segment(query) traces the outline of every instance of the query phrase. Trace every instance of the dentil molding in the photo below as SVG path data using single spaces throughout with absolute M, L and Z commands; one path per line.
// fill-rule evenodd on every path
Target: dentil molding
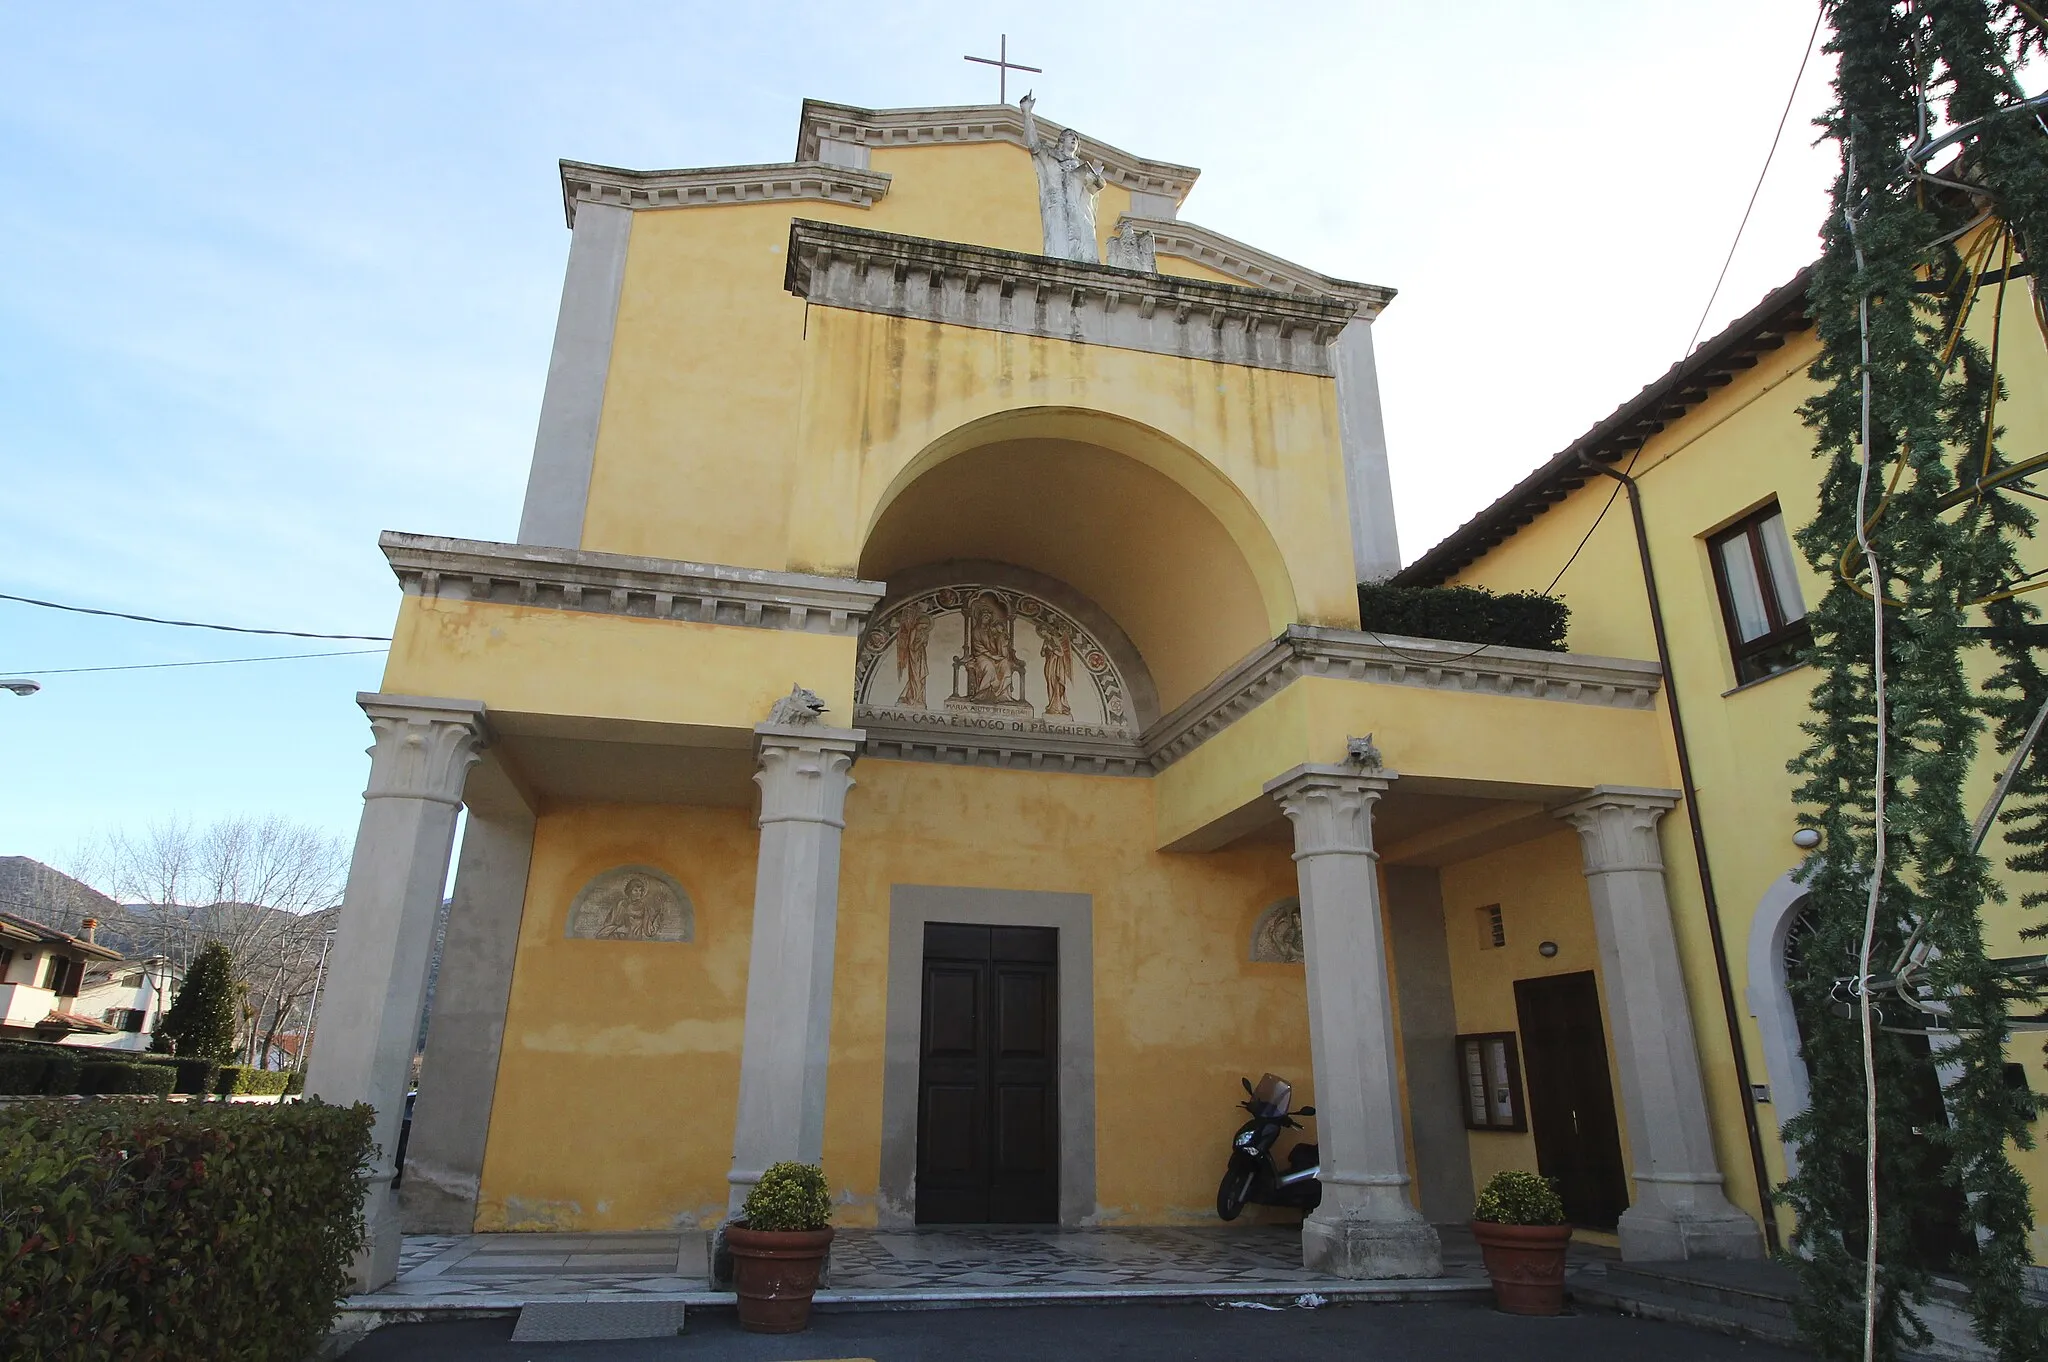
M 814 304 L 967 327 L 1322 376 L 1335 375 L 1331 343 L 1360 308 L 1355 301 L 1281 293 L 844 226 L 798 219 L 792 223 L 785 280 L 790 292 Z
M 643 171 L 563 160 L 559 163 L 565 216 L 572 229 L 579 203 L 601 203 L 637 210 L 677 208 L 786 200 L 828 201 L 866 208 L 888 192 L 890 176 L 811 160 L 789 163 Z
M 406 595 L 846 636 L 858 635 L 886 588 L 878 582 L 531 545 L 498 543 L 385 531 L 378 540 Z

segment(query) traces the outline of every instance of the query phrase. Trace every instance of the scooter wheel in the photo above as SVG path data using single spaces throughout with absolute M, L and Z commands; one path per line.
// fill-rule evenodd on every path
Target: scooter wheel
M 1227 1169 L 1219 1185 L 1216 1202 L 1216 1210 L 1219 1218 L 1227 1222 L 1237 1219 L 1250 1194 L 1256 1177 L 1256 1170 L 1249 1168 L 1240 1169 L 1234 1165 Z

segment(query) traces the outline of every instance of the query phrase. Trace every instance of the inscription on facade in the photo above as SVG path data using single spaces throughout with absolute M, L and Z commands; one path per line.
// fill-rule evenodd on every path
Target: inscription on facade
M 1125 683 L 1099 641 L 1075 619 L 1039 597 L 1010 588 L 965 583 L 924 592 L 889 608 L 863 634 L 856 681 L 856 705 L 875 716 L 982 731 L 1055 732 L 1082 736 L 1131 737 L 1136 731 Z
M 643 865 L 625 865 L 604 871 L 587 882 L 576 896 L 569 911 L 566 934 L 569 939 L 686 942 L 694 940 L 694 907 L 687 893 L 676 880 L 662 871 Z

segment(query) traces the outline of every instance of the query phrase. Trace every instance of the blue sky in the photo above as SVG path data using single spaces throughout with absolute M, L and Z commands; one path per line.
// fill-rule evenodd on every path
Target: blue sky
M 397 593 L 374 541 L 384 527 L 505 540 L 515 531 L 566 251 L 555 158 L 660 168 L 787 160 L 803 96 L 874 106 L 992 102 L 994 74 L 960 57 L 991 52 L 1004 28 L 1045 113 L 1135 152 L 1204 168 L 1184 216 L 1323 270 L 1402 291 L 1376 328 L 1404 555 L 1412 558 L 1678 358 L 1699 317 L 1785 101 L 1814 11 L 1782 0 L 1562 4 L 1148 4 L 1004 11 L 957 5 L 363 3 L 342 6 L 77 4 L 0 7 L 0 591 L 109 609 L 275 628 L 383 634 Z M 26 701 L 0 693 L 0 851 L 62 863 L 85 837 L 158 819 L 276 813 L 348 834 L 359 810 L 367 730 L 352 695 L 375 686 L 382 658 L 351 656 L 233 666 L 53 675 Z M 235 637 L 59 614 L 0 601 L 0 674 L 370 646 Z M 1811 256 L 1831 165 L 1807 124 L 1825 103 L 1826 61 L 1817 55 L 1710 328 L 1737 314 Z

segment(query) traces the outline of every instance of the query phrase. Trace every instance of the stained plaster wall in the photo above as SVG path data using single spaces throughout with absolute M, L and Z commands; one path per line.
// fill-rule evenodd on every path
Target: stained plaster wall
M 1810 522 L 1817 510 L 1818 463 L 1797 408 L 1817 390 L 1806 371 L 1819 352 L 1809 332 L 1769 355 L 1646 444 L 1635 463 L 1690 746 L 1749 1064 L 1748 1082 L 1771 1084 L 1757 1027 L 1745 1005 L 1749 932 L 1759 900 L 1802 856 L 1792 845 L 1794 779 L 1785 766 L 1807 741 L 1797 726 L 1807 716 L 1816 674 L 1802 667 L 1738 688 L 1714 587 L 1706 537 L 1774 498 L 1794 530 Z M 1679 938 L 1721 1162 L 1736 1204 L 1756 1209 L 1740 1098 L 1699 884 L 1680 810 L 1665 821 L 1662 832 Z M 1569 645 L 1576 651 L 1649 658 L 1655 651 L 1627 505 L 1618 500 L 1559 582 L 1557 592 L 1573 610 Z M 1609 499 L 1614 483 L 1596 477 L 1453 579 L 1500 590 L 1541 589 L 1566 561 Z M 2048 448 L 2048 358 L 2022 286 L 2008 291 L 2000 353 L 2009 393 L 1998 409 L 2005 452 L 2018 459 Z M 2013 1153 L 2036 1196 L 2035 1260 L 2048 1262 L 2048 1147 Z M 1996 956 L 2037 950 L 2019 936 L 2028 920 L 2012 901 L 1986 909 L 1987 949 Z M 2037 1038 L 2023 1034 L 2007 1047 L 2010 1060 L 2025 1065 L 2034 1091 L 2048 1091 L 2048 1066 Z M 1765 1102 L 1757 1109 L 1772 1183 L 1786 1176 L 1776 1109 Z M 1999 763 L 1980 754 L 1964 799 L 1972 811 L 1988 797 Z M 1826 588 L 1800 557 L 1801 594 L 1811 608 Z M 1988 345 L 1993 312 L 1988 295 L 1973 315 L 1971 333 Z M 2048 544 L 2038 539 L 2021 548 L 2027 568 L 2048 567 Z M 2000 865 L 2008 852 L 1995 832 L 1986 851 Z M 1982 679 L 1990 660 L 1973 657 L 1972 672 Z
M 1322 378 L 807 306 L 783 287 L 789 223 L 795 216 L 1029 252 L 1040 248 L 1035 176 L 1022 149 L 992 144 L 877 150 L 873 166 L 894 176 L 890 192 L 868 209 L 821 202 L 776 202 L 635 212 L 583 529 L 583 548 L 851 576 L 867 533 L 920 457 L 962 426 L 1023 408 L 1086 409 L 1154 434 L 1140 456 L 1196 493 L 1225 524 L 1260 575 L 1269 635 L 1291 620 L 1355 625 L 1349 533 L 1333 381 Z M 1106 234 L 1128 196 L 1111 185 L 1097 207 Z
M 1443 867 L 1441 882 L 1458 1033 L 1519 1031 L 1514 985 L 1516 980 L 1592 971 L 1600 981 L 1604 1010 L 1606 992 L 1576 831 L 1563 827 L 1545 837 Z M 1528 1132 L 1467 1131 L 1474 1187 L 1482 1187 L 1494 1173 L 1507 1169 L 1537 1172 L 1536 1143 Z M 1507 946 L 1482 950 L 1477 910 L 1494 903 L 1502 907 Z M 1609 1071 L 1626 1168 L 1630 1166 L 1628 1133 L 1611 1035 L 1608 1041 Z M 1544 940 L 1558 943 L 1558 955 L 1545 959 L 1537 949 Z
M 879 1171 L 890 886 L 903 883 L 1058 891 L 1092 896 L 1096 982 L 1097 1197 L 1104 1222 L 1213 1223 L 1213 1196 L 1243 1077 L 1270 1069 L 1295 1081 L 1301 1102 L 1313 1102 L 1302 966 L 1248 962 L 1249 934 L 1260 910 L 1295 890 L 1289 848 L 1279 840 L 1206 855 L 1159 854 L 1151 843 L 1153 782 L 864 760 L 856 768 L 843 851 L 825 1154 L 843 1225 L 873 1224 Z M 548 811 L 540 817 L 484 1170 L 478 1228 L 627 1229 L 703 1223 L 724 1209 L 745 995 L 756 838 L 744 810 L 607 806 Z M 696 903 L 697 939 L 688 945 L 564 940 L 568 901 L 591 874 L 627 861 L 653 865 L 679 878 Z

